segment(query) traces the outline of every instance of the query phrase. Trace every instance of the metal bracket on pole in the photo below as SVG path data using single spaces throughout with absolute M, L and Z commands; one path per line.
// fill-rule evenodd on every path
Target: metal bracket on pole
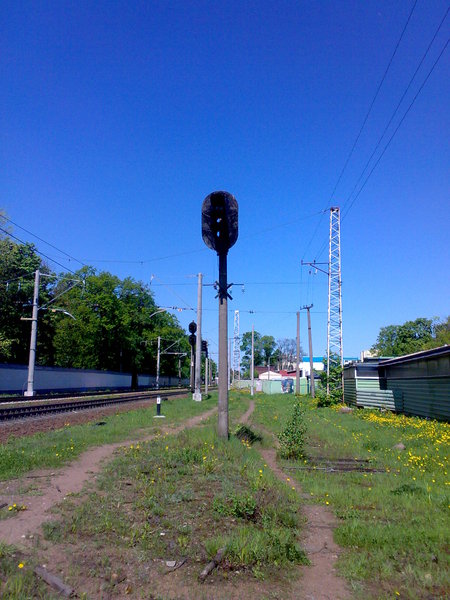
M 215 297 L 215 298 L 219 298 L 222 300 L 226 298 L 232 300 L 232 298 L 228 291 L 232 286 L 233 284 L 231 283 L 227 285 L 226 289 L 221 288 L 220 284 L 216 281 L 214 285 L 214 288 L 219 291 Z

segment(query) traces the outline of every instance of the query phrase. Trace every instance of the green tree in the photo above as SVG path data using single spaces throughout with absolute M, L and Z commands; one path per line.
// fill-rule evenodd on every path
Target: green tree
M 400 356 L 420 351 L 429 347 L 435 347 L 433 339 L 434 329 L 433 320 L 421 317 L 413 321 L 408 321 L 401 325 L 391 325 L 381 328 L 375 344 L 371 349 L 377 356 Z
M 327 406 L 341 402 L 343 398 L 342 389 L 342 368 L 340 362 L 340 357 L 336 354 L 330 354 L 330 363 L 329 376 L 327 370 L 328 360 L 326 354 L 323 359 L 324 370 L 319 372 L 320 384 L 320 388 L 317 390 L 318 406 Z M 327 386 L 330 392 L 327 395 Z
M 34 274 L 37 269 L 47 275 L 51 275 L 50 271 L 37 254 L 32 244 L 18 244 L 2 233 L 0 240 L 0 361 L 5 362 L 25 364 L 28 360 L 30 337 L 30 321 L 21 320 L 31 317 L 32 302 L 34 287 Z M 53 363 L 53 323 L 52 314 L 45 311 L 40 311 L 38 325 L 37 363 L 47 365 Z M 40 305 L 44 304 L 50 300 L 55 279 L 51 277 L 42 277 L 39 289 Z
M 84 268 L 77 273 L 77 277 L 84 280 L 84 286 L 77 285 L 61 297 L 60 304 L 74 316 L 76 320 L 60 319 L 56 328 L 54 343 L 56 365 L 130 372 L 136 377 L 138 372 L 156 373 L 157 337 L 161 336 L 161 353 L 160 374 L 176 375 L 178 371 L 178 357 L 173 354 L 166 354 L 165 350 L 172 352 L 189 352 L 187 337 L 174 315 L 159 311 L 149 287 L 130 278 L 121 279 L 107 272 L 96 273 L 92 268 Z M 61 283 L 57 292 L 61 293 L 61 287 L 69 285 L 69 278 Z
M 274 337 L 265 335 L 261 337 L 261 345 L 263 357 L 264 364 L 267 365 L 271 364 L 275 364 L 278 359 L 279 355 L 276 342 Z
M 434 330 L 434 334 L 432 340 L 426 344 L 427 349 L 435 348 L 446 345 L 450 345 L 450 316 L 447 316 L 446 320 L 440 321 L 436 319 L 433 326 Z
M 252 331 L 243 333 L 242 337 L 240 349 L 244 353 L 241 359 L 241 366 L 243 370 L 244 377 L 250 377 L 252 335 Z M 260 333 L 254 330 L 254 366 L 262 365 L 264 360 Z
M 254 330 L 254 366 L 266 366 L 270 363 L 273 367 L 280 358 L 280 353 L 274 338 L 273 336 L 262 335 L 258 332 Z M 241 366 L 245 377 L 250 377 L 251 351 L 251 342 L 252 332 L 245 332 L 242 337 L 240 349 L 244 353 L 241 359 Z

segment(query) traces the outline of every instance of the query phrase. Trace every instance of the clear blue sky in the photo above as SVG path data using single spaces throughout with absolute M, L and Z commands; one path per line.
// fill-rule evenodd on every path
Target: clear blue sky
M 335 1 L 15 2 L 4 0 L 0 9 L 1 203 L 12 220 L 73 256 L 100 269 L 151 282 L 159 305 L 196 306 L 196 273 L 203 272 L 206 283 L 217 279 L 217 258 L 201 241 L 200 208 L 205 195 L 222 188 L 236 195 L 240 212 L 240 238 L 229 254 L 229 281 L 246 284 L 244 293 L 236 286 L 230 308 L 241 310 L 241 333 L 252 328 L 276 338 L 296 336 L 296 309 L 313 301 L 314 354 L 321 355 L 326 347 L 327 280 L 323 274 L 309 275 L 300 260 L 327 260 L 328 215 L 319 212 L 335 204 L 346 214 L 352 189 L 446 11 L 447 0 L 419 0 L 334 197 L 332 193 L 413 6 L 413 1 Z M 341 230 L 342 256 L 344 355 L 356 355 L 374 342 L 381 326 L 423 316 L 446 316 L 449 312 L 449 51 L 448 46 L 371 177 L 343 220 Z M 376 156 L 384 146 L 449 38 L 450 20 L 447 16 Z M 204 330 L 213 351 L 217 351 L 217 306 L 212 287 L 204 287 Z M 16 227 L 14 233 L 71 269 L 80 266 Z M 305 314 L 302 318 L 302 346 L 307 349 Z M 194 313 L 180 313 L 181 324 L 187 325 Z

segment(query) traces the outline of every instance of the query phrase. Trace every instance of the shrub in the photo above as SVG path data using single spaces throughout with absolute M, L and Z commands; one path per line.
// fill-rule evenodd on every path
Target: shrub
M 342 401 L 342 389 L 338 389 L 330 390 L 329 394 L 326 393 L 326 390 L 322 389 L 318 390 L 316 395 L 317 399 L 317 407 L 326 407 L 341 403 Z
M 293 410 L 285 428 L 278 436 L 278 438 L 280 445 L 279 455 L 283 458 L 288 459 L 297 459 L 303 457 L 304 453 L 305 438 L 307 429 L 305 419 L 305 410 L 298 400 L 293 406 Z

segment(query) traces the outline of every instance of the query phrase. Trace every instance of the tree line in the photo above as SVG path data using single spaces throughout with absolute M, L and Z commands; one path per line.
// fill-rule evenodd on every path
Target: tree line
M 30 320 L 32 308 L 35 270 L 40 270 L 38 328 L 36 362 L 41 365 L 119 371 L 138 373 L 156 373 L 157 337 L 161 336 L 161 351 L 171 345 L 170 352 L 187 353 L 181 364 L 183 377 L 188 377 L 190 349 L 187 335 L 174 315 L 159 310 L 149 286 L 130 277 L 122 279 L 108 272 L 97 272 L 93 267 L 84 267 L 76 272 L 56 273 L 41 259 L 33 245 L 17 243 L 5 235 L 0 238 L 0 362 L 27 364 L 30 341 Z M 162 353 L 160 374 L 178 375 L 178 356 Z
M 284 338 L 276 340 L 273 336 L 267 335 L 261 335 L 258 331 L 254 331 L 254 366 L 272 366 L 274 370 L 279 370 L 284 369 L 289 370 L 293 369 L 296 362 L 297 351 L 296 348 L 296 340 L 292 338 Z M 243 353 L 241 360 L 241 368 L 244 378 L 250 376 L 251 355 L 252 343 L 252 331 L 245 332 L 242 336 L 240 348 Z M 300 357 L 303 357 L 303 350 L 300 346 Z
M 438 318 L 426 318 L 422 317 L 418 318 L 413 321 L 407 321 L 400 325 L 391 325 L 381 328 L 376 341 L 370 350 L 377 356 L 396 357 L 442 346 L 450 344 L 450 315 L 445 319 L 441 320 Z

